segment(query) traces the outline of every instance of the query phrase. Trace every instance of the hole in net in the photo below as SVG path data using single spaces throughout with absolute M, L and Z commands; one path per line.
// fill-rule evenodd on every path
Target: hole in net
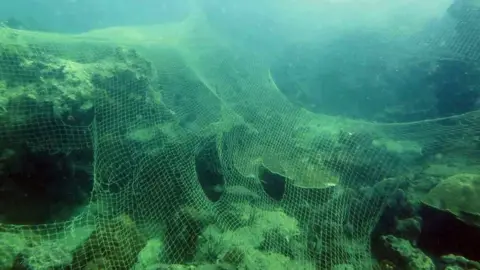
M 224 191 L 225 187 L 225 183 L 218 151 L 214 142 L 209 142 L 201 147 L 197 153 L 195 157 L 195 168 L 198 180 L 206 197 L 211 201 L 214 202 L 218 201 L 221 197 Z
M 2 223 L 31 225 L 49 223 L 67 220 L 79 209 L 88 203 L 93 186 L 93 167 L 91 162 L 93 158 L 91 149 L 71 151 L 67 154 L 61 152 L 53 154 L 48 151 L 35 151 L 25 145 L 17 145 L 7 149 L 0 149 L 3 154 L 0 160 L 1 175 L 0 180 L 0 215 Z
M 259 179 L 261 180 L 262 186 L 265 192 L 273 199 L 277 201 L 281 201 L 285 193 L 286 183 L 286 178 L 279 174 L 275 173 L 271 171 L 267 168 L 262 165 L 259 170 Z

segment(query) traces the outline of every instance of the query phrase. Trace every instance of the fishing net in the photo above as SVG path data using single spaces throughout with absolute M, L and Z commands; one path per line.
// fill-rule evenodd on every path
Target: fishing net
M 398 184 L 390 177 L 408 174 L 417 161 L 430 153 L 470 153 L 478 133 L 479 113 L 475 111 L 433 120 L 383 124 L 311 112 L 290 101 L 281 90 L 272 67 L 277 49 L 267 56 L 244 47 L 223 36 L 223 29 L 214 28 L 202 12 L 197 10 L 182 22 L 155 26 L 111 28 L 73 35 L 34 32 L 3 27 L 0 31 L 0 140 L 3 160 L 22 152 L 47 153 L 68 161 L 91 155 L 93 186 L 83 207 L 42 224 L 1 223 L 0 262 L 28 265 L 36 269 L 147 269 L 169 265 L 226 265 L 247 269 L 330 269 L 350 264 L 357 269 L 370 269 L 373 263 L 370 252 L 370 235 L 388 198 Z M 399 28 L 393 33 L 379 27 L 375 32 L 397 48 L 397 53 L 390 51 L 385 55 L 394 66 L 423 58 L 431 62 L 447 59 L 474 63 L 479 57 L 478 28 L 451 30 L 459 24 L 445 23 L 429 36 Z M 9 207 L 24 211 L 22 201 L 32 199 L 12 196 Z M 466 13 L 466 21 L 478 18 L 478 8 L 472 1 Z M 305 33 L 298 33 L 293 42 L 308 42 Z M 81 176 L 68 174 L 63 181 L 76 181 Z M 33 216 L 37 215 L 34 203 L 29 206 Z M 295 87 L 301 87 L 303 82 L 299 78 Z M 48 211 L 62 207 L 55 204 Z

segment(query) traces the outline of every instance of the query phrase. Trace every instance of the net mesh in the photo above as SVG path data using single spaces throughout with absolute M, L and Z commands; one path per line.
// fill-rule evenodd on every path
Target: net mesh
M 246 269 L 330 269 L 341 264 L 351 264 L 357 269 L 369 269 L 374 267 L 370 252 L 370 236 L 388 196 L 397 186 L 389 177 L 410 173 L 410 164 L 427 151 L 469 155 L 479 131 L 478 111 L 445 118 L 407 123 L 382 124 L 312 113 L 290 102 L 279 89 L 271 70 L 271 58 L 249 51 L 222 37 L 220 30 L 210 27 L 207 19 L 197 10 L 183 22 L 158 26 L 110 28 L 77 35 L 64 35 L 16 30 L 5 27 L 0 30 L 0 141 L 4 150 L 23 144 L 32 151 L 45 151 L 65 158 L 87 152 L 93 155 L 93 187 L 86 206 L 63 220 L 24 225 L 2 223 L 0 253 L 5 263 L 19 261 L 36 269 L 150 269 L 169 264 L 224 264 Z M 406 62 L 425 57 L 433 61 L 447 58 L 475 62 L 479 57 L 478 29 L 463 29 L 452 33 L 450 24 L 428 38 L 407 31 L 400 38 L 411 41 L 409 47 L 390 57 Z M 478 18 L 478 6 L 472 2 L 468 9 L 466 20 Z M 398 31 L 384 35 L 386 41 L 398 40 Z

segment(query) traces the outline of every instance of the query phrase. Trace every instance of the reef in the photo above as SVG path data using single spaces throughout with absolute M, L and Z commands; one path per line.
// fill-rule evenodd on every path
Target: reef
M 263 137 L 288 122 L 282 116 L 262 107 L 257 114 L 250 111 L 248 102 L 226 106 L 218 96 L 222 89 L 208 84 L 176 54 L 167 49 L 155 63 L 144 57 L 141 50 L 94 42 L 86 53 L 77 53 L 78 40 L 68 40 L 46 45 L 26 45 L 11 35 L 0 47 L 0 268 L 33 269 L 296 269 L 479 269 L 480 217 L 478 199 L 480 191 L 478 131 L 468 124 L 455 118 L 429 126 L 421 124 L 395 129 L 344 118 L 314 117 L 310 114 L 276 134 L 282 147 Z M 437 87 L 438 102 L 434 115 L 441 116 L 462 113 L 451 108 L 444 90 L 452 84 L 445 82 Z M 448 132 L 453 137 L 428 136 L 434 127 L 444 131 L 460 130 L 462 140 Z M 416 111 L 401 116 L 391 109 L 381 117 L 398 120 L 417 118 Z M 164 60 L 179 73 L 174 76 L 161 67 Z M 410 135 L 425 126 L 423 141 Z M 462 90 L 459 98 L 476 98 Z M 440 67 L 433 76 L 444 77 Z M 248 123 L 256 117 L 269 120 Z

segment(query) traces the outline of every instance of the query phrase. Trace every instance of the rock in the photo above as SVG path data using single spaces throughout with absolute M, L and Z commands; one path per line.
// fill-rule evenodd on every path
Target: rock
M 15 233 L 1 232 L 0 235 L 0 269 L 9 269 L 17 258 L 18 254 L 20 254 L 27 246 L 28 242 L 26 239 Z
M 156 268 L 151 270 L 192 270 L 196 269 L 196 267 L 192 265 L 173 264 L 172 264 L 162 264 L 164 265 L 160 265 Z
M 45 238 L 40 235 L 24 230 L 20 230 L 10 229 L 10 232 L 0 232 L 0 269 L 15 269 L 19 270 L 24 269 L 65 269 L 71 262 L 73 246 L 84 241 L 87 237 L 82 237 L 82 232 L 76 231 L 77 238 L 61 239 L 66 241 L 57 241 Z
M 46 45 L 52 41 L 41 43 L 18 42 L 24 38 L 10 38 L 10 34 L 32 37 L 32 41 L 42 38 L 40 33 L 28 32 L 16 33 L 7 29 L 2 29 L 2 41 L 0 45 L 0 96 L 0 149 L 4 149 L 0 154 L 0 222 L 11 224 L 41 224 L 64 221 L 70 219 L 78 208 L 89 202 L 93 176 L 91 166 L 93 159 L 92 136 L 90 126 L 94 117 L 101 118 L 112 108 L 99 105 L 107 103 L 116 106 L 123 106 L 121 111 L 131 116 L 132 121 L 138 122 L 138 115 L 124 109 L 133 103 L 138 107 L 154 101 L 144 93 L 151 88 L 152 67 L 148 61 L 142 58 L 133 50 L 125 50 L 120 48 L 104 50 L 102 54 L 96 54 L 94 50 L 86 49 L 80 54 L 73 47 L 67 46 L 58 50 Z M 124 95 L 129 95 L 129 104 L 125 105 Z M 55 40 L 62 43 L 62 37 L 58 36 Z M 123 91 L 118 94 L 113 90 Z M 69 39 L 65 35 L 65 43 Z M 124 125 L 132 126 L 131 122 Z M 117 83 L 122 81 L 130 83 Z
M 215 225 L 210 225 L 204 230 L 199 238 L 197 253 L 194 261 L 204 263 L 220 263 L 228 269 L 270 269 L 274 270 L 289 269 L 310 269 L 314 268 L 303 260 L 300 255 L 307 252 L 302 250 L 297 240 L 301 232 L 298 222 L 295 218 L 289 216 L 279 209 L 270 211 L 253 207 L 247 203 L 242 205 L 236 205 L 237 209 L 241 210 L 237 215 L 246 215 L 249 220 L 244 226 L 231 230 L 223 230 Z
M 428 193 L 422 201 L 425 204 L 436 209 L 453 214 L 458 219 L 468 224 L 480 227 L 480 200 L 477 199 L 480 197 L 480 175 L 474 174 L 457 174 L 447 178 L 442 181 Z
M 127 215 L 121 215 L 105 223 L 99 222 L 95 231 L 90 236 L 85 243 L 75 250 L 73 254 L 72 265 L 71 270 L 82 269 L 131 269 L 137 261 L 138 255 L 147 243 L 142 234 L 138 231 L 134 222 Z
M 390 235 L 382 236 L 381 239 L 385 247 L 384 252 L 381 256 L 385 258 L 381 258 L 383 259 L 389 260 L 402 269 L 413 270 L 434 270 L 435 266 L 432 260 L 419 249 L 411 245 L 409 241 Z
M 465 269 L 459 266 L 448 266 L 444 268 L 446 269 L 444 270 L 463 270 Z
M 24 254 L 21 253 L 16 256 L 13 264 L 12 269 L 17 270 L 33 270 L 34 268 L 29 265 L 28 260 Z
M 9 125 L 27 124 L 33 121 L 38 121 L 38 114 L 42 114 L 43 120 L 50 118 L 60 118 L 69 125 L 89 125 L 92 119 L 94 88 L 90 82 L 88 74 L 92 73 L 89 66 L 73 60 L 66 59 L 59 55 L 35 53 L 32 49 L 26 46 L 9 44 L 0 46 L 2 53 L 0 60 L 5 61 L 11 60 L 8 67 L 11 71 L 0 69 L 0 106 L 3 110 L 0 114 L 3 118 L 9 119 Z
M 356 268 L 353 265 L 349 264 L 339 264 L 341 265 L 337 265 L 333 266 L 332 270 L 353 270 Z
M 138 256 L 138 260 L 134 268 L 136 270 L 153 269 L 157 269 L 160 264 L 162 263 L 163 255 L 162 253 L 164 248 L 164 243 L 159 239 L 155 238 L 149 240 L 146 245 L 141 251 Z
M 445 255 L 441 257 L 442 263 L 446 264 L 446 269 L 480 269 L 480 262 L 473 261 L 461 256 L 458 256 L 451 254 L 447 255 Z
M 166 230 L 164 240 L 164 253 L 166 261 L 171 264 L 179 264 L 185 262 L 191 262 L 198 249 L 200 234 L 207 224 L 211 223 L 211 214 L 203 209 L 189 206 L 182 206 L 171 216 L 166 225 Z
M 420 213 L 422 218 L 422 231 L 417 241 L 418 246 L 422 248 L 423 251 L 438 258 L 447 254 L 460 254 L 472 260 L 480 260 L 480 253 L 477 251 L 480 250 L 480 231 L 478 226 L 470 225 L 457 218 L 456 216 L 449 212 L 443 211 L 426 205 L 425 204 Z
M 421 219 L 420 217 L 416 217 L 414 218 L 409 218 L 398 220 L 396 222 L 396 234 L 401 237 L 415 244 L 421 232 Z

